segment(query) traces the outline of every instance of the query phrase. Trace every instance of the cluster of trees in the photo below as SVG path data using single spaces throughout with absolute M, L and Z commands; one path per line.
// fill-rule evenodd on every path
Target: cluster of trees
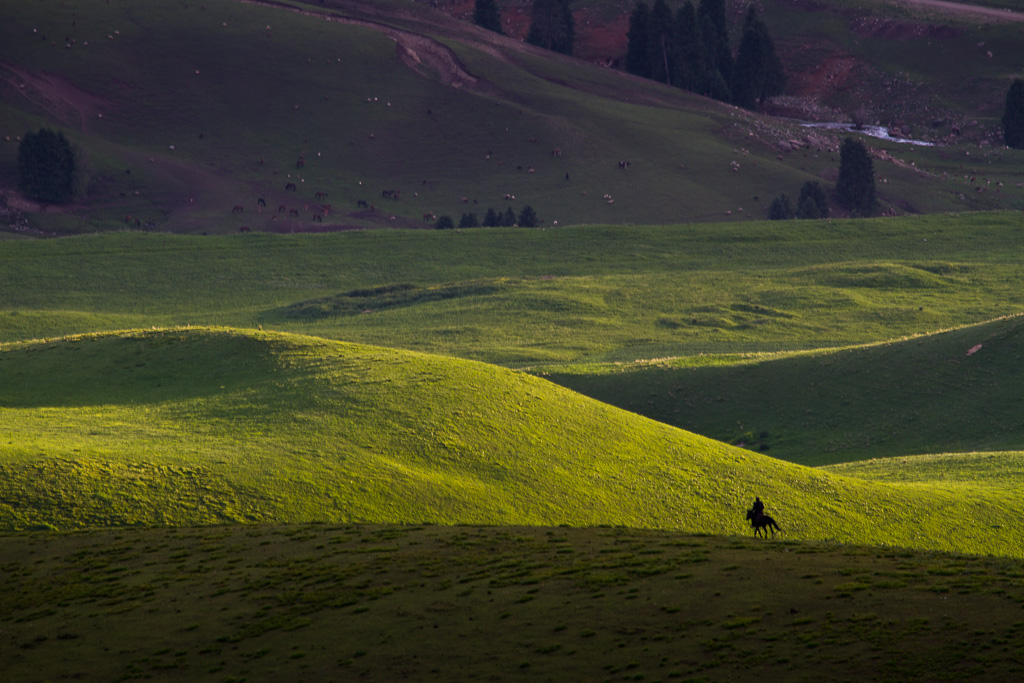
M 458 225 L 459 228 L 491 227 L 537 227 L 540 221 L 534 209 L 529 205 L 525 205 L 517 216 L 514 210 L 509 206 L 504 212 L 489 207 L 481 222 L 475 213 L 463 213 Z M 450 216 L 442 215 L 436 220 L 435 229 L 451 229 L 455 227 L 454 222 Z
M 47 203 L 58 204 L 70 201 L 79 191 L 84 182 L 84 173 L 83 164 L 78 152 L 61 132 L 41 128 L 37 133 L 28 132 L 23 136 L 19 145 L 17 162 L 18 186 L 21 193 L 28 198 Z
M 628 72 L 750 109 L 760 106 L 769 97 L 782 93 L 785 83 L 785 74 L 766 26 L 753 6 L 749 7 L 744 21 L 742 34 L 735 59 L 729 45 L 724 0 L 700 0 L 697 7 L 689 0 L 674 15 L 665 0 L 655 0 L 653 7 L 640 0 L 630 16 L 625 67 Z
M 863 142 L 847 137 L 840 147 L 840 167 L 835 189 L 838 202 L 850 211 L 851 216 L 868 216 L 873 213 L 875 205 L 875 182 L 873 165 L 867 149 Z M 796 207 L 787 195 L 783 194 L 775 198 L 769 206 L 767 217 L 771 220 L 783 220 L 795 218 L 806 219 L 828 218 L 830 211 L 828 195 L 817 181 L 808 181 L 802 186 Z
M 575 37 L 575 28 L 569 0 L 533 0 L 531 8 L 531 24 L 526 38 L 526 42 L 543 48 L 568 55 L 572 54 Z M 500 13 L 494 0 L 475 0 L 473 19 L 475 24 L 498 33 L 502 33 Z
M 775 198 L 769 206 L 767 218 L 771 220 L 786 220 L 795 218 L 804 219 L 814 219 L 827 218 L 830 214 L 830 207 L 826 192 L 817 181 L 806 181 L 802 187 L 795 209 L 788 195 L 782 194 Z
M 1002 121 L 1005 144 L 1009 147 L 1017 149 L 1024 149 L 1024 80 L 1019 78 L 1014 80 L 1006 96 L 1005 109 Z

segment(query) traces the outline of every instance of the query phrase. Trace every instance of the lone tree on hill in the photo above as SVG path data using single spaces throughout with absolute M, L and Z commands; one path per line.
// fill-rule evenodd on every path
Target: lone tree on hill
M 839 176 L 835 186 L 840 203 L 850 210 L 852 215 L 867 216 L 873 212 L 875 201 L 875 182 L 872 162 L 864 143 L 847 137 L 840 147 L 840 161 Z
M 650 77 L 651 70 L 648 44 L 650 17 L 650 9 L 646 3 L 642 1 L 637 3 L 629 19 L 629 26 L 627 34 L 627 50 L 625 58 L 625 69 L 629 73 L 646 78 Z
M 1018 78 L 1014 80 L 1006 96 L 1005 110 L 1002 120 L 1005 144 L 1009 147 L 1017 149 L 1024 149 L 1024 80 Z
M 569 4 L 569 0 L 533 0 L 531 11 L 531 25 L 526 38 L 526 42 L 543 48 L 568 55 L 572 54 L 574 42 L 574 21 Z
M 26 197 L 48 203 L 63 203 L 73 199 L 81 170 L 74 150 L 64 134 L 41 128 L 37 133 L 26 133 L 22 138 L 18 151 L 18 188 Z
M 535 210 L 529 205 L 525 205 L 519 214 L 518 223 L 519 227 L 537 227 L 539 220 Z
M 489 30 L 502 34 L 501 19 L 500 13 L 496 5 L 494 0 L 475 0 L 473 19 L 475 24 Z

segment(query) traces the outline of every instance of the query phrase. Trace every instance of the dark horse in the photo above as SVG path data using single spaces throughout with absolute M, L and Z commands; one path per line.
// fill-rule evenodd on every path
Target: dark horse
M 782 530 L 776 523 L 773 518 L 762 513 L 755 514 L 752 509 L 747 511 L 746 518 L 750 520 L 756 536 L 760 536 L 763 529 L 765 538 L 766 537 L 769 530 L 774 538 L 775 530 Z

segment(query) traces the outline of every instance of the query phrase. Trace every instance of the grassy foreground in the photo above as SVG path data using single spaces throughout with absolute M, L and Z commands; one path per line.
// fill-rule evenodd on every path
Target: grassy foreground
M 820 540 L 1023 557 L 1024 543 L 1015 482 L 965 489 L 939 481 L 898 484 L 818 471 L 706 439 L 581 396 L 538 378 L 480 363 L 274 333 L 211 329 L 177 329 L 92 335 L 0 346 L 0 416 L 5 426 L 5 443 L 0 444 L 0 523 L 6 529 L 253 522 L 349 522 L 591 526 L 605 524 L 719 534 L 748 533 L 742 514 L 756 494 L 766 500 L 789 539 Z
M 5 535 L 0 543 L 0 656 L 8 680 L 303 681 L 351 680 L 651 681 L 820 680 L 824 670 L 832 681 L 1017 681 L 1024 672 L 1024 568 L 1020 561 L 886 550 L 617 529 L 310 525 L 106 530 L 60 535 Z

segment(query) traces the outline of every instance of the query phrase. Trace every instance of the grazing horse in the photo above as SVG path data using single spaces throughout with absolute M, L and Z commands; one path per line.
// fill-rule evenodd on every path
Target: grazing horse
M 394 190 L 383 190 L 381 196 L 384 198 L 393 198 L 394 194 Z
M 368 203 L 364 200 L 358 200 L 357 203 L 357 208 L 369 208 Z
M 776 523 L 773 518 L 763 513 L 755 513 L 753 509 L 747 511 L 746 515 L 746 519 L 750 521 L 756 536 L 761 536 L 762 529 L 764 532 L 764 537 L 767 538 L 767 534 L 769 530 L 774 538 L 775 530 L 782 530 Z
M 300 158 L 296 163 L 296 168 L 303 168 L 305 164 L 304 159 Z
M 315 222 L 322 223 L 322 218 L 320 214 L 314 214 L 313 217 L 313 221 Z
M 239 213 L 244 212 L 244 207 L 240 205 L 235 205 L 232 210 L 233 213 Z
M 266 207 L 266 202 L 264 198 L 260 197 L 257 202 L 258 206 L 262 207 Z
M 289 211 L 289 215 L 294 217 L 298 217 L 299 213 L 298 210 L 294 209 L 290 209 Z
M 618 164 L 619 169 L 624 170 L 630 165 L 630 161 L 619 161 Z
M 297 191 L 297 188 L 295 184 L 290 182 L 285 185 L 285 190 L 288 191 Z
M 320 200 L 324 199 L 328 197 L 328 193 L 321 191 L 317 191 L 315 194 L 315 198 L 319 200 Z
M 241 226 L 239 231 L 245 233 L 250 232 L 250 228 L 247 226 Z

